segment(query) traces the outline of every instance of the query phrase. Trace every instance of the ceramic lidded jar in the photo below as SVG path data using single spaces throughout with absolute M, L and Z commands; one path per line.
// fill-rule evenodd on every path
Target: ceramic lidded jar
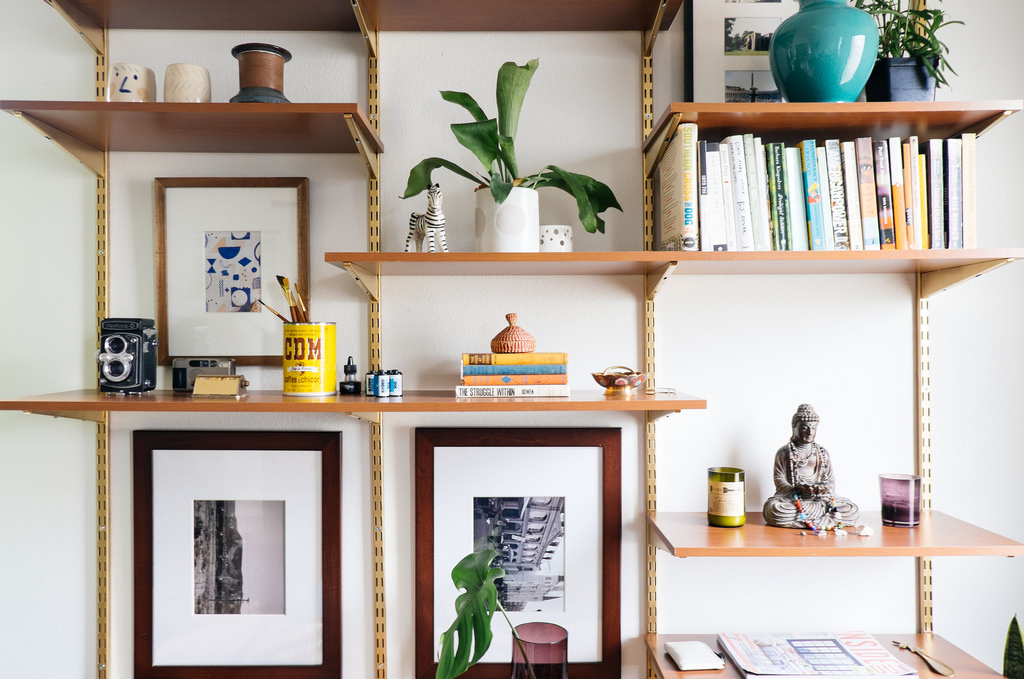
M 283 78 L 284 64 L 292 59 L 292 55 L 288 50 L 274 45 L 263 43 L 246 43 L 235 46 L 232 50 L 232 55 L 239 61 L 239 77 L 240 91 L 228 101 L 235 103 L 290 103 L 283 93 Z
M 871 15 L 864 11 L 847 5 L 846 0 L 799 0 L 800 10 L 782 22 L 772 36 L 769 48 L 769 61 L 773 77 L 784 100 L 791 102 L 852 102 L 858 98 L 873 68 L 878 48 L 878 27 Z
M 533 352 L 536 347 L 536 341 L 534 337 L 517 325 L 517 313 L 510 313 L 505 315 L 509 326 L 497 334 L 491 341 L 491 351 L 495 353 L 524 353 Z

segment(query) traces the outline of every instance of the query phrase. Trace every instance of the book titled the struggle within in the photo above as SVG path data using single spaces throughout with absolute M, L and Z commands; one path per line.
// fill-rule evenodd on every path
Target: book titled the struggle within
M 805 679 L 811 677 L 912 677 L 918 675 L 915 669 L 897 659 L 884 645 L 871 635 L 863 632 L 843 633 L 766 633 L 762 634 L 722 633 L 718 635 L 719 643 L 741 670 L 749 677 L 763 677 L 767 679 Z

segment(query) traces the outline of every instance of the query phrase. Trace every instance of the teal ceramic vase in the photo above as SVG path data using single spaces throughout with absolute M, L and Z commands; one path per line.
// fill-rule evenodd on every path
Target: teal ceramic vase
M 847 5 L 846 0 L 799 0 L 800 10 L 781 23 L 771 38 L 769 49 L 769 62 L 774 79 L 784 100 L 791 102 L 851 102 L 858 98 L 873 68 L 878 48 L 878 28 L 872 16 L 864 11 Z

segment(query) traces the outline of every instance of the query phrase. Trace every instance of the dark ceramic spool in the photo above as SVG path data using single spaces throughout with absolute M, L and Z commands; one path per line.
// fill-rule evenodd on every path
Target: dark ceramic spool
M 283 78 L 284 64 L 291 59 L 291 53 L 286 49 L 273 45 L 262 43 L 248 43 L 235 46 L 232 50 L 232 54 L 239 62 L 239 77 L 240 91 L 229 102 L 290 103 L 283 93 Z

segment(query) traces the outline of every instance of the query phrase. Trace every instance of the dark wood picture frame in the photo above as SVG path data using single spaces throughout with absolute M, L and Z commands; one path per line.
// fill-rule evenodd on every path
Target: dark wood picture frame
M 341 674 L 341 432 L 215 431 L 140 431 L 133 432 L 134 650 L 134 678 L 139 679 L 335 679 Z M 321 532 L 319 538 L 322 589 L 320 595 L 322 630 L 322 662 L 314 665 L 153 665 L 154 623 L 154 453 L 167 450 L 190 451 L 315 451 L 320 453 Z
M 601 661 L 569 663 L 569 674 L 576 679 L 613 679 L 621 676 L 621 640 L 620 623 L 621 601 L 621 428 L 416 428 L 415 433 L 415 494 L 416 508 L 415 675 L 417 679 L 431 679 L 435 674 L 437 665 L 434 656 L 438 640 L 434 638 L 434 594 L 435 568 L 451 569 L 454 564 L 435 564 L 434 556 L 435 449 L 453 447 L 508 447 L 512 456 L 516 447 L 601 447 L 601 525 L 602 548 L 600 558 L 600 637 Z M 474 665 L 463 675 L 468 679 L 508 679 L 510 663 L 489 662 Z M 495 620 L 494 625 L 505 625 L 504 621 Z
M 308 309 L 310 305 L 309 274 L 309 179 L 304 177 L 168 177 L 154 179 L 155 230 L 154 234 L 157 308 L 156 324 L 160 341 L 157 347 L 158 364 L 171 365 L 174 357 L 214 357 L 234 358 L 237 365 L 255 365 L 280 366 L 282 358 L 280 340 L 274 353 L 252 353 L 245 350 L 216 352 L 189 351 L 190 347 L 172 346 L 169 322 L 169 305 L 168 260 L 172 251 L 170 241 L 177 229 L 169 221 L 167 206 L 167 189 L 261 189 L 292 188 L 296 190 L 296 205 L 295 244 L 297 261 L 281 263 L 281 271 L 269 263 L 270 252 L 263 252 L 262 285 L 264 301 L 286 316 L 289 312 L 276 280 L 277 275 L 288 277 L 290 287 L 300 295 Z M 217 230 L 236 231 L 224 215 L 212 215 L 210 223 L 218 226 Z M 268 310 L 263 308 L 260 313 L 268 319 L 262 326 L 272 329 L 281 322 Z M 244 337 L 249 330 L 238 329 L 231 337 Z

